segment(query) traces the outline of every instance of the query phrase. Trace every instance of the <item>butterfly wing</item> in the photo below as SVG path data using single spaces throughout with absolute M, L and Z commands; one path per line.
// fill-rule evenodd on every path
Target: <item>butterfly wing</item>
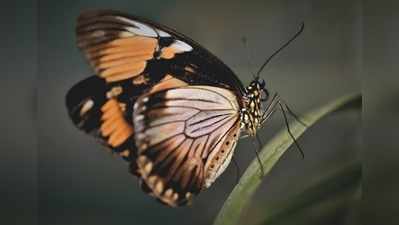
M 217 58 L 194 41 L 169 28 L 144 19 L 109 10 L 97 10 L 83 13 L 79 16 L 76 31 L 78 45 L 88 60 L 96 75 L 80 82 L 69 91 L 66 99 L 69 115 L 79 128 L 95 136 L 104 144 L 130 161 L 132 173 L 141 177 L 143 189 L 155 196 L 161 201 L 170 205 L 182 205 L 188 202 L 191 195 L 198 193 L 201 188 L 208 187 L 224 169 L 230 161 L 239 129 L 238 109 L 241 102 L 236 100 L 242 96 L 243 86 L 231 70 Z M 145 140 L 164 137 L 182 128 L 172 122 L 166 131 L 150 127 L 136 119 L 144 117 L 144 121 L 156 120 L 158 116 L 166 121 L 171 121 L 177 117 L 191 115 L 196 110 L 162 105 L 164 94 L 172 95 L 176 92 L 180 94 L 185 92 L 208 93 L 204 95 L 195 95 L 200 99 L 190 99 L 191 103 L 197 104 L 200 112 L 185 122 L 195 121 L 194 117 L 199 119 L 191 125 L 192 131 L 186 130 L 183 135 L 170 137 L 169 141 L 161 141 L 164 145 L 148 145 L 148 152 L 139 137 L 152 131 L 160 133 L 148 136 Z M 210 126 L 216 129 L 194 130 L 195 127 L 217 119 L 221 120 Z M 192 148 L 195 144 L 203 152 L 201 161 L 191 157 L 197 150 Z M 155 111 L 148 113 L 134 109 L 134 105 L 143 105 Z M 213 103 L 209 96 L 217 97 L 226 96 L 223 101 Z M 144 96 L 160 102 L 147 105 Z M 200 90 L 190 85 L 209 85 L 203 87 L 208 90 Z M 154 168 L 147 174 L 148 162 L 152 162 Z M 183 140 L 178 149 L 170 149 L 177 143 Z M 190 135 L 200 132 L 205 132 L 202 136 L 195 137 Z M 168 99 L 169 103 L 179 103 L 177 99 Z M 190 152 L 190 166 L 186 161 L 188 152 Z M 158 158 L 162 156 L 168 159 L 161 163 Z M 208 99 L 210 104 L 204 104 L 203 98 Z M 217 114 L 223 111 L 231 113 L 225 115 Z M 182 164 L 190 173 L 180 169 Z M 193 144 L 188 147 L 188 140 Z M 177 176 L 173 171 L 180 171 Z M 158 103 L 160 109 L 155 109 Z M 221 148 L 225 143 L 227 148 Z M 179 89 L 184 87 L 189 89 Z
M 188 86 L 169 89 L 141 96 L 136 102 L 134 112 L 135 141 L 138 149 L 137 167 L 145 190 L 162 202 L 171 206 L 177 206 L 187 204 L 193 195 L 197 194 L 202 189 L 210 186 L 217 177 L 225 170 L 231 159 L 240 130 L 239 106 L 236 97 L 231 91 L 222 88 L 207 86 Z
M 111 10 L 96 10 L 83 13 L 79 16 L 76 31 L 78 47 L 82 50 L 97 74 L 108 82 L 113 82 L 133 78 L 133 82 L 143 84 L 154 83 L 161 79 L 167 73 L 190 84 L 218 86 L 231 89 L 238 94 L 244 90 L 241 82 L 227 66 L 211 53 L 189 38 L 169 28 L 145 19 Z
M 137 98 L 141 95 L 145 88 L 142 86 L 133 84 L 128 80 L 109 83 L 104 79 L 97 76 L 92 76 L 74 85 L 68 92 L 66 98 L 66 103 L 69 115 L 73 122 L 78 128 L 95 137 L 104 145 L 121 155 L 125 159 L 129 161 L 135 161 L 137 152 L 133 137 L 134 129 L 132 120 L 133 110 L 133 106 Z M 167 88 L 186 86 L 188 84 L 171 76 L 166 74 L 162 80 L 145 90 L 150 93 L 158 91 Z

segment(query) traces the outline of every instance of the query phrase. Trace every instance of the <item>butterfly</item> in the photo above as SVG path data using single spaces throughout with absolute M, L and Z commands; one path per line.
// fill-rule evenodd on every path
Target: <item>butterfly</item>
M 142 18 L 111 10 L 95 10 L 82 13 L 77 19 L 76 34 L 78 48 L 82 51 L 96 74 L 74 85 L 66 94 L 66 104 L 70 118 L 78 128 L 95 137 L 104 145 L 129 162 L 130 172 L 138 178 L 142 189 L 147 193 L 166 205 L 173 206 L 181 206 L 190 203 L 193 197 L 208 187 L 225 171 L 231 160 L 240 135 L 256 136 L 257 131 L 279 106 L 283 107 L 281 99 L 277 94 L 271 96 L 266 88 L 265 81 L 257 75 L 246 88 L 231 69 L 210 52 L 191 39 L 170 28 Z

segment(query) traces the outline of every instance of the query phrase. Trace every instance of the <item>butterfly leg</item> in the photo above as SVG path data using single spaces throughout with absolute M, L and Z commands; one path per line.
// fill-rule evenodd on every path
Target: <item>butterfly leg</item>
M 265 174 L 263 164 L 259 156 L 259 151 L 262 147 L 263 145 L 258 135 L 255 135 L 256 139 L 258 144 L 256 148 L 255 146 L 255 151 L 257 159 L 260 165 L 261 175 L 262 178 Z
M 280 99 L 280 102 L 284 107 L 287 113 L 288 111 L 289 115 L 293 117 L 294 119 L 305 127 L 308 127 L 308 125 L 293 111 L 283 99 Z
M 303 159 L 304 157 L 304 153 L 297 141 L 293 134 L 292 134 L 288 121 L 287 117 L 286 112 L 282 104 L 281 103 L 280 101 L 278 104 L 280 108 L 283 115 L 285 124 L 287 128 L 287 130 L 292 139 L 293 139 L 294 143 L 299 151 L 302 157 Z
M 262 124 L 264 124 L 272 115 L 275 112 L 277 104 L 278 104 L 280 100 L 280 96 L 277 94 L 279 93 L 275 93 L 272 98 L 271 102 L 270 103 L 265 110 L 262 115 L 261 125 Z
M 301 120 L 288 106 L 281 98 L 278 94 L 279 93 L 275 93 L 272 98 L 271 102 L 270 103 L 265 110 L 262 116 L 262 124 L 268 120 L 270 118 L 277 108 L 278 105 L 283 115 L 284 121 L 287 128 L 287 130 L 291 138 L 293 139 L 294 143 L 299 151 L 300 151 L 302 158 L 304 158 L 304 153 L 302 149 L 296 140 L 292 133 L 289 125 L 287 116 L 286 112 L 287 112 L 296 120 L 304 126 L 307 127 L 306 123 Z

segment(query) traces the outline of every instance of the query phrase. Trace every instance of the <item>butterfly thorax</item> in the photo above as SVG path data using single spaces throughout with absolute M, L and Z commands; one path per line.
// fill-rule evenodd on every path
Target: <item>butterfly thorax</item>
M 250 82 L 250 85 L 245 88 L 244 106 L 241 110 L 240 114 L 241 118 L 241 128 L 251 136 L 255 135 L 258 128 L 260 127 L 262 118 L 261 106 L 261 102 L 262 84 L 257 80 Z

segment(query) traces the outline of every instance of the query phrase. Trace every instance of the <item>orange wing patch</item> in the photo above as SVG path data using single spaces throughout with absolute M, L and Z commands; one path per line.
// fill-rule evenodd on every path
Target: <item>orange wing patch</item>
M 146 67 L 147 61 L 153 57 L 157 44 L 157 40 L 149 37 L 134 36 L 131 37 L 116 39 L 106 43 L 102 43 L 97 45 L 87 46 L 87 41 L 85 37 L 78 39 L 80 47 L 85 51 L 87 59 L 88 59 L 100 77 L 104 78 L 108 82 L 113 82 L 135 77 L 142 73 Z
M 160 82 L 153 86 L 149 92 L 149 93 L 153 93 L 159 91 L 171 88 L 181 87 L 189 85 L 187 83 L 168 74 L 160 81 Z
M 164 48 L 163 48 L 160 56 L 162 57 L 160 58 L 169 59 L 170 59 L 174 57 L 176 52 L 176 50 L 172 47 L 166 47 Z
M 193 48 L 189 45 L 185 43 L 178 40 L 177 40 L 169 46 L 167 47 L 162 48 L 161 52 L 160 57 L 166 59 L 171 59 L 176 55 L 174 54 L 178 54 L 191 51 L 192 49 Z
M 119 105 L 118 101 L 114 99 L 110 99 L 102 106 L 101 110 L 103 114 L 102 115 L 101 119 L 103 122 L 100 128 L 101 135 L 108 138 L 108 144 L 113 147 L 116 147 L 120 145 L 128 138 L 133 134 L 133 129 L 131 125 L 127 123 L 123 115 L 123 108 Z

